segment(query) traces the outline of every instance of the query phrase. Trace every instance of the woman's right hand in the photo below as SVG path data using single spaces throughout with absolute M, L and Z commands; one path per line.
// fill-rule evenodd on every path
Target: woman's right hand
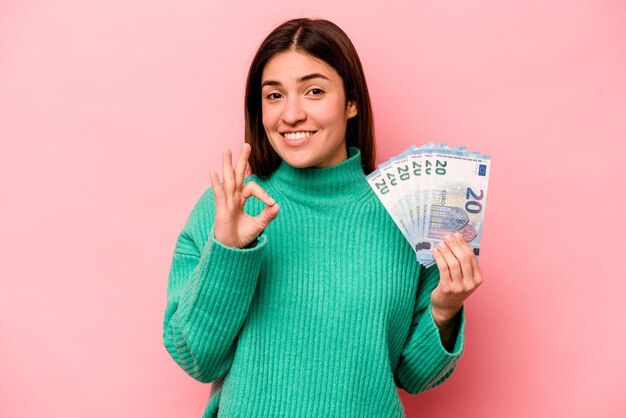
M 223 154 L 223 183 L 221 183 L 218 174 L 212 170 L 210 174 L 212 187 L 215 196 L 216 216 L 214 230 L 215 239 L 226 246 L 238 248 L 244 248 L 256 239 L 278 214 L 279 206 L 256 182 L 250 181 L 243 185 L 246 170 L 251 149 L 248 143 L 243 144 L 235 169 L 232 165 L 232 157 L 230 149 L 226 149 Z M 245 202 L 251 196 L 255 196 L 267 205 L 258 216 L 253 217 L 245 213 L 243 209 Z

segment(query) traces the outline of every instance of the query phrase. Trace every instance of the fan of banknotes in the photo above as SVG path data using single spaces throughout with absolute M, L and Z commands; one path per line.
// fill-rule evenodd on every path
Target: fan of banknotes
M 435 264 L 431 251 L 446 235 L 458 232 L 462 234 L 478 258 L 487 198 L 487 191 L 491 157 L 475 152 L 467 151 L 465 147 L 450 147 L 446 144 L 435 144 L 430 142 L 419 147 L 413 146 L 402 153 L 379 165 L 377 169 L 367 176 L 367 180 L 381 202 L 416 253 L 417 260 L 427 268 Z

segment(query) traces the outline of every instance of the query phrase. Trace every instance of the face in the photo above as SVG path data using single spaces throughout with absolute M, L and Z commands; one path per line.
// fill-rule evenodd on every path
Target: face
M 325 62 L 309 55 L 293 51 L 276 54 L 266 64 L 262 73 L 262 119 L 266 134 L 273 148 L 286 163 L 295 168 L 333 166 L 347 159 L 346 142 L 345 138 L 348 119 L 357 115 L 356 105 L 351 102 L 347 103 L 343 86 L 343 81 L 337 72 Z

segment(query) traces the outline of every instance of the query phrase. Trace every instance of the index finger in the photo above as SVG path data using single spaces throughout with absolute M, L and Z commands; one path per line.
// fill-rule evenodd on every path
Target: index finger
M 266 205 L 271 206 L 276 203 L 273 198 L 254 181 L 250 181 L 244 185 L 241 192 L 243 198 L 247 200 L 250 196 L 254 196 L 266 204 Z
M 248 163 L 248 159 L 251 151 L 251 147 L 248 143 L 244 143 L 241 149 L 236 166 L 235 171 L 236 185 L 241 186 L 245 177 L 245 173 Z

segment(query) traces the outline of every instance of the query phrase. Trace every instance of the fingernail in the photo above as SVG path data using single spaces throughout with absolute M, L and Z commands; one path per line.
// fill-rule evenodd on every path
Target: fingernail
M 270 197 L 269 200 L 270 205 L 274 205 L 275 203 L 274 199 Z
M 457 240 L 462 240 L 464 238 L 462 234 L 458 232 L 455 232 L 454 235 Z
M 444 238 L 444 239 L 446 242 L 450 242 L 451 240 L 451 235 L 446 235 Z
M 447 246 L 442 242 L 439 242 L 438 247 L 442 249 L 443 249 Z

